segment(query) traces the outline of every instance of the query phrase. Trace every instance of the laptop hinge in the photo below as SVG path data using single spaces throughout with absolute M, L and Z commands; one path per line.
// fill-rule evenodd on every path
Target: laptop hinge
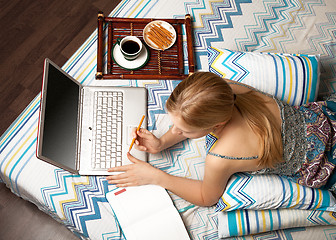
M 80 169 L 80 157 L 81 143 L 80 139 L 81 139 L 82 119 L 83 105 L 83 100 L 84 88 L 82 87 L 80 91 L 79 99 L 78 112 L 78 119 L 77 124 L 78 122 L 77 129 L 77 140 L 76 138 L 77 143 L 76 156 L 77 156 L 76 161 L 76 170 L 79 171 Z

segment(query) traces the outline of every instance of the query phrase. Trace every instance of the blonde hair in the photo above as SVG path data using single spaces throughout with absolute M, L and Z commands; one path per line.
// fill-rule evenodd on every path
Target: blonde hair
M 215 74 L 208 72 L 197 72 L 182 81 L 174 90 L 167 101 L 166 106 L 168 112 L 179 114 L 182 119 L 190 126 L 202 129 L 207 129 L 212 128 L 221 123 L 229 121 L 232 117 L 233 107 L 236 106 L 245 120 L 256 134 L 257 134 L 262 145 L 261 152 L 259 156 L 259 165 L 265 167 L 274 167 L 274 165 L 282 161 L 282 148 L 281 127 L 276 123 L 276 119 L 266 106 L 265 101 L 255 92 L 251 91 L 241 94 L 234 94 L 229 84 L 222 78 Z

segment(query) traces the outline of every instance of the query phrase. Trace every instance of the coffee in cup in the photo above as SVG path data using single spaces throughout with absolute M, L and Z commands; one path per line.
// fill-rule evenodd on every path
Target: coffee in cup
M 119 37 L 117 40 L 117 44 L 119 45 L 121 53 L 122 53 L 125 59 L 130 61 L 134 60 L 140 55 L 142 48 L 142 43 L 140 39 L 134 36 L 127 36 L 121 39 Z

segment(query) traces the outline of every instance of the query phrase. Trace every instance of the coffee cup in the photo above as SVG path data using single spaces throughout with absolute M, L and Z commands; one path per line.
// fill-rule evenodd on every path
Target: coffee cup
M 121 39 L 119 37 L 117 40 L 117 44 L 119 45 L 121 53 L 122 53 L 125 59 L 131 61 L 136 59 L 140 54 L 142 49 L 142 45 L 143 45 L 141 41 L 138 37 L 132 36 L 127 36 Z

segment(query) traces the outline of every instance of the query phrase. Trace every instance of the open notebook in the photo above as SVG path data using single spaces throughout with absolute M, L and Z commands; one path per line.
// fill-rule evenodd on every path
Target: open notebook
M 171 239 L 185 240 L 190 239 L 181 218 L 170 197 L 165 189 L 159 186 L 153 185 L 146 185 L 142 186 L 123 188 L 117 188 L 107 193 L 106 197 L 120 225 L 125 238 L 128 240 L 158 240 L 173 240 Z

